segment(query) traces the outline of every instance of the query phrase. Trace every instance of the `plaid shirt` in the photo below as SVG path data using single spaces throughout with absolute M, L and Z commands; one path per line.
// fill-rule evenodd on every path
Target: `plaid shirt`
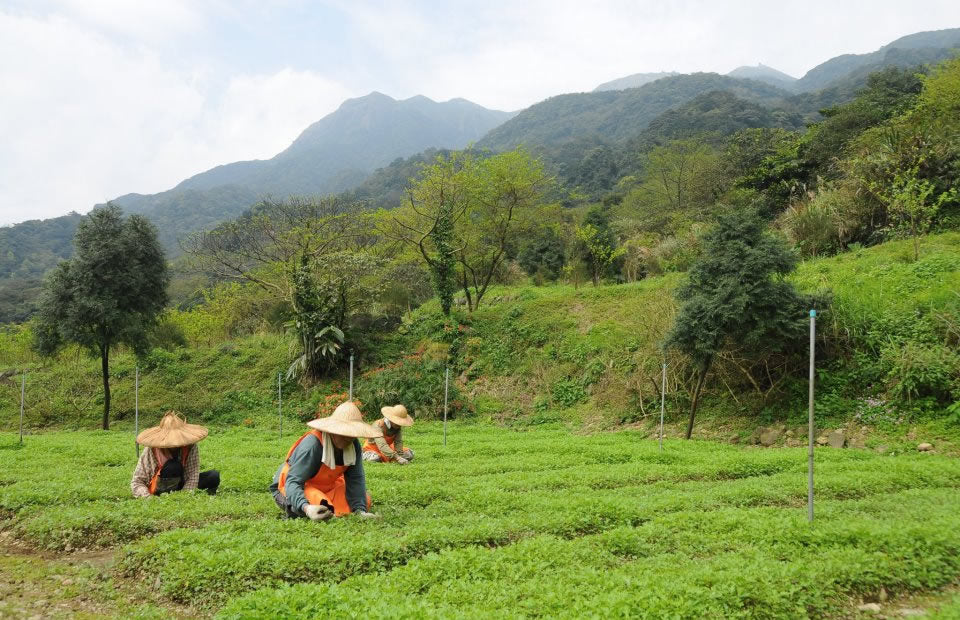
M 134 497 L 140 498 L 150 496 L 149 486 L 151 480 L 159 469 L 160 465 L 154 454 L 154 448 L 146 448 L 142 451 L 131 481 L 131 490 Z M 183 490 L 197 489 L 199 473 L 199 453 L 196 443 L 189 447 L 187 459 L 184 469 L 185 482 Z

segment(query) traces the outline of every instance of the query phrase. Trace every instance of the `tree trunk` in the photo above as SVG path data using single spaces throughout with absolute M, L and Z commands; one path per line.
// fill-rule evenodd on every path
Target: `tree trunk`
M 917 262 L 919 257 L 919 237 L 916 224 L 914 221 L 911 221 L 911 225 L 913 237 L 914 245 L 914 262 Z
M 712 357 L 710 357 L 701 369 L 700 375 L 693 395 L 690 418 L 689 419 L 685 439 L 689 440 L 691 438 L 696 412 L 698 406 L 700 393 L 704 384 L 707 373 L 712 362 Z
M 464 292 L 468 310 L 468 312 L 472 312 L 473 308 L 473 304 L 472 297 L 470 293 L 470 289 L 469 284 L 467 279 L 466 268 L 464 267 L 461 272 L 461 276 L 462 288 Z
M 104 405 L 102 425 L 103 430 L 109 430 L 109 415 L 111 395 L 110 395 L 109 372 L 109 345 L 101 345 L 102 376 L 104 391 Z

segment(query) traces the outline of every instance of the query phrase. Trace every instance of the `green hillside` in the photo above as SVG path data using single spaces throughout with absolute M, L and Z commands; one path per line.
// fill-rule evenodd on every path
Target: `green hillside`
M 396 333 L 383 333 L 380 343 L 358 356 L 357 392 L 365 400 L 369 390 L 390 385 L 389 377 L 418 373 L 426 383 L 419 391 L 441 394 L 443 365 L 431 363 L 431 356 L 454 350 L 454 386 L 464 401 L 454 406 L 456 413 L 511 424 L 535 424 L 554 421 L 602 429 L 637 422 L 649 424 L 659 409 L 660 343 L 672 323 L 676 308 L 672 292 L 682 276 L 672 274 L 626 285 L 598 287 L 532 286 L 494 289 L 488 303 L 460 318 L 463 328 L 451 337 L 434 301 L 417 310 Z M 829 292 L 834 302 L 820 320 L 822 385 L 818 403 L 825 424 L 844 424 L 856 415 L 876 425 L 895 421 L 931 423 L 941 432 L 952 433 L 935 396 L 960 378 L 960 360 L 954 351 L 960 307 L 960 232 L 926 238 L 920 261 L 910 262 L 911 243 L 900 241 L 803 263 L 791 279 L 805 292 Z M 213 313 L 195 316 L 185 312 L 176 320 L 188 327 L 189 345 L 167 351 L 159 348 L 141 362 L 140 410 L 147 420 L 175 407 L 193 420 L 216 424 L 270 426 L 276 425 L 276 374 L 285 369 L 292 340 L 266 331 L 234 338 L 218 331 Z M 0 369 L 29 367 L 26 413 L 27 429 L 54 427 L 89 428 L 96 425 L 101 405 L 99 363 L 73 350 L 45 362 L 29 351 L 27 327 L 0 332 Z M 766 398 L 731 361 L 721 365 L 708 387 L 708 407 L 721 423 L 731 414 L 742 429 L 772 421 L 801 423 L 805 414 L 805 381 Z M 282 385 L 288 424 L 311 411 L 326 394 L 346 390 L 346 376 L 342 374 L 306 390 L 285 379 Z M 135 357 L 127 351 L 113 357 L 115 416 L 121 428 L 133 426 Z M 689 371 L 682 357 L 671 355 L 668 359 L 668 421 L 681 422 L 689 397 L 683 384 Z M 0 429 L 16 429 L 20 388 L 12 377 L 0 382 Z M 433 407 L 416 414 L 434 418 L 440 411 Z M 399 352 L 427 352 L 406 359 Z M 397 369 L 380 371 L 401 359 Z M 411 394 L 419 402 L 438 402 Z
M 865 54 L 846 54 L 831 59 L 811 69 L 793 85 L 796 90 L 802 92 L 814 91 L 829 87 L 832 82 L 857 71 L 863 75 L 891 65 L 904 67 L 940 61 L 952 57 L 954 51 L 960 44 L 960 27 L 940 30 L 916 33 L 902 37 L 873 52 Z
M 751 80 L 741 80 L 709 73 L 697 73 L 666 77 L 636 88 L 625 90 L 559 95 L 532 106 L 491 131 L 477 143 L 478 147 L 498 151 L 507 150 L 521 144 L 549 147 L 557 146 L 579 137 L 595 137 L 609 141 L 625 140 L 639 133 L 655 118 L 670 108 L 683 103 L 703 93 L 716 90 L 725 90 L 745 99 L 764 104 L 776 103 L 790 94 L 767 84 Z

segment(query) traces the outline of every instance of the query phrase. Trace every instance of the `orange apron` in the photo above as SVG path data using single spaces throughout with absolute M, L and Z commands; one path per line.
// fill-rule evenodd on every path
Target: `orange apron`
M 308 502 L 315 505 L 326 505 L 334 510 L 334 514 L 338 516 L 352 512 L 346 498 L 346 485 L 344 477 L 345 466 L 341 465 L 331 468 L 323 464 L 315 475 L 304 483 L 304 494 Z M 278 490 L 286 497 L 285 484 L 289 468 L 289 459 L 299 444 L 308 436 L 312 434 L 323 444 L 323 432 L 312 430 L 299 438 L 289 450 L 278 481 Z M 369 493 L 367 493 L 367 508 L 370 509 L 371 501 Z M 361 455 L 357 455 L 358 461 Z
M 368 438 L 363 448 L 363 452 L 369 452 L 376 453 L 380 458 L 382 462 L 387 462 L 394 459 L 388 459 L 378 448 L 373 438 Z M 390 436 L 386 433 L 386 429 L 382 419 L 374 424 L 383 430 L 383 438 L 390 448 L 395 450 L 396 435 Z
M 164 464 L 169 460 L 169 456 L 164 452 L 157 448 L 152 448 L 154 455 L 154 457 L 158 464 L 157 469 L 149 484 L 149 491 L 151 495 L 155 495 L 160 473 Z M 180 447 L 181 458 L 181 462 L 184 468 L 184 477 L 186 474 L 186 465 L 190 446 Z

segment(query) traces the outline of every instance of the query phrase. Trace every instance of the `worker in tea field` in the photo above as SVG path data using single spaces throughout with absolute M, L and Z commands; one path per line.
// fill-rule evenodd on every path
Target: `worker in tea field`
M 290 449 L 286 459 L 275 475 L 270 488 L 277 504 L 289 518 L 306 517 L 316 522 L 352 513 L 364 518 L 378 517 L 369 511 L 371 499 L 366 487 L 359 438 L 379 437 L 383 434 L 378 427 L 365 423 L 359 410 L 353 402 L 348 401 L 339 405 L 330 416 L 313 420 L 307 423 L 311 430 L 299 438 Z
M 173 491 L 203 489 L 212 495 L 216 493 L 220 483 L 219 471 L 213 470 L 200 472 L 198 443 L 208 435 L 208 429 L 202 426 L 189 424 L 175 411 L 168 411 L 164 415 L 159 425 L 145 430 L 137 436 L 136 441 L 147 448 L 142 452 L 131 481 L 131 489 L 134 497 L 145 498 Z
M 414 455 L 412 449 L 403 446 L 402 429 L 413 424 L 413 418 L 409 415 L 405 406 L 401 405 L 389 406 L 381 408 L 382 419 L 377 421 L 376 426 L 382 431 L 382 437 L 376 437 L 368 439 L 363 449 L 363 460 L 370 462 L 395 462 L 401 465 L 406 465 L 412 460 Z

